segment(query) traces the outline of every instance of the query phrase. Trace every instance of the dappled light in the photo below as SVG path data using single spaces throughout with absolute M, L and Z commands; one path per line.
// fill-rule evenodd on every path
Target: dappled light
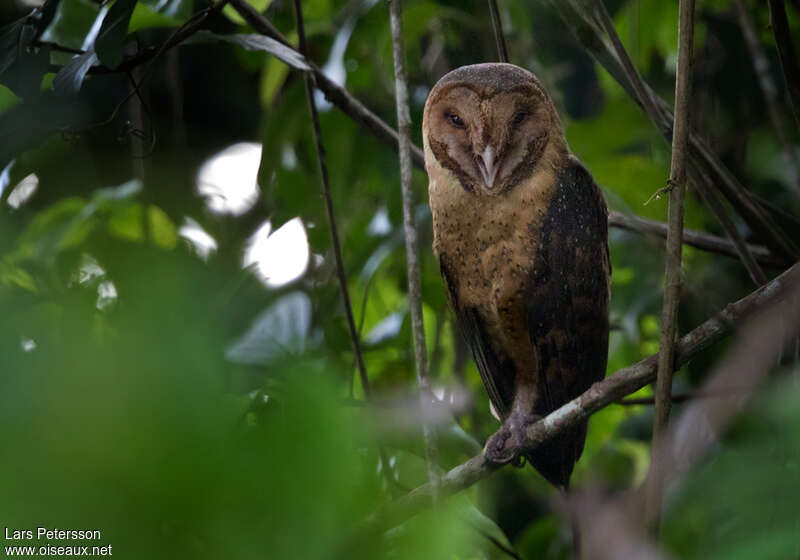
M 252 208 L 258 198 L 257 174 L 261 157 L 261 145 L 254 143 L 237 143 L 218 153 L 202 165 L 197 176 L 197 191 L 205 200 L 208 209 L 214 213 L 240 215 Z
M 293 218 L 275 231 L 271 231 L 271 224 L 267 222 L 261 225 L 249 239 L 245 250 L 243 263 L 245 267 L 253 267 L 259 277 L 267 286 L 276 288 L 294 281 L 304 273 L 308 265 L 309 255 L 309 248 L 305 230 L 301 218 Z

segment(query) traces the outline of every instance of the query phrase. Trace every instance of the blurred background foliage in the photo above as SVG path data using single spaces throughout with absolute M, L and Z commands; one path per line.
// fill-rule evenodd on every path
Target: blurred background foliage
M 319 96 L 317 100 L 354 311 L 377 407 L 365 407 L 340 303 L 301 76 L 274 56 L 199 35 L 170 50 L 158 46 L 208 4 L 200 0 L 49 1 L 7 0 L 0 4 L 0 449 L 0 516 L 8 527 L 99 528 L 117 556 L 162 558 L 567 558 L 570 526 L 552 507 L 555 492 L 531 469 L 506 469 L 453 499 L 435 516 L 423 515 L 381 536 L 353 536 L 353 526 L 379 505 L 426 481 L 414 387 L 396 149 L 382 143 Z M 746 415 L 731 437 L 668 503 L 665 542 L 683 558 L 800 558 L 798 371 L 783 372 L 796 380 Z M 669 146 L 619 86 L 586 54 L 545 2 L 500 1 L 512 61 L 536 72 L 561 109 L 570 146 L 594 174 L 613 209 L 664 221 L 666 200 L 644 204 L 668 177 Z M 747 187 L 784 212 L 783 223 L 798 236 L 796 178 L 787 171 L 735 14 L 728 0 L 698 0 L 693 110 L 697 128 Z M 432 252 L 425 175 L 416 169 L 425 325 L 435 393 L 451 409 L 437 417 L 443 468 L 451 468 L 478 451 L 495 427 L 478 374 L 453 324 Z M 303 4 L 313 61 L 387 122 L 395 123 L 393 69 L 387 5 L 376 0 L 306 0 Z M 484 0 L 407 0 L 403 8 L 415 141 L 420 146 L 421 110 L 430 87 L 449 68 L 496 58 Z M 612 229 L 613 291 L 609 374 L 657 351 L 663 267 L 662 240 Z M 595 416 L 572 483 L 620 490 L 638 486 L 649 469 L 650 407 L 612 405 Z M 677 0 L 609 0 L 606 4 L 639 71 L 663 98 L 672 99 L 676 56 Z M 739 261 L 686 247 L 682 333 L 753 288 Z M 765 1 L 746 2 L 776 83 L 783 84 Z M 291 40 L 296 40 L 290 1 L 250 0 Z M 675 378 L 676 393 L 697 386 L 725 345 L 693 361 Z M 214 34 L 252 33 L 232 7 L 202 22 Z M 687 201 L 686 226 L 722 234 L 714 216 L 692 196 Z M 786 3 L 792 30 L 800 27 L 798 2 Z M 136 67 L 127 63 L 142 53 L 154 56 Z

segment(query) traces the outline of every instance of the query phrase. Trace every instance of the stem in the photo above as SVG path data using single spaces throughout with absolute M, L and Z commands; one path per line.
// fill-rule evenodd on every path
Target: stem
M 775 37 L 784 78 L 786 83 L 796 124 L 800 129 L 800 69 L 794 49 L 783 0 L 768 0 L 771 26 Z
M 756 75 L 767 106 L 768 114 L 780 142 L 785 162 L 790 172 L 792 179 L 789 185 L 800 195 L 800 168 L 786 129 L 780 108 L 780 102 L 776 85 L 771 76 L 768 60 L 762 48 L 753 22 L 743 1 L 737 0 L 735 4 L 742 33 L 751 56 Z
M 335 260 L 337 276 L 356 363 L 365 397 L 368 401 L 372 399 L 372 395 L 358 335 L 355 324 L 344 265 L 342 255 L 330 186 L 324 147 L 322 140 L 318 114 L 314 99 L 314 81 L 311 73 L 304 73 L 306 96 L 312 123 L 313 132 L 316 148 L 318 165 L 327 214 Z M 299 52 L 307 59 L 307 47 L 300 0 L 294 0 L 294 4 L 299 42 Z M 388 490 L 392 489 L 393 480 L 389 471 L 390 467 L 388 457 L 383 446 L 378 448 L 382 472 L 387 480 Z
M 675 105 L 669 185 L 670 189 L 665 264 L 665 284 L 656 386 L 651 469 L 659 469 L 658 450 L 667 429 L 671 407 L 671 391 L 675 357 L 675 341 L 678 331 L 678 308 L 680 300 L 682 263 L 682 242 L 688 144 L 690 125 L 689 113 L 690 107 L 694 17 L 694 0 L 679 0 L 678 60 L 675 90 Z M 647 525 L 658 534 L 662 499 L 662 488 L 651 487 L 648 503 Z
M 312 122 L 313 133 L 316 149 L 318 166 L 325 203 L 335 260 L 337 276 L 354 354 L 364 393 L 367 400 L 372 396 L 358 336 L 355 326 L 346 275 L 344 266 L 329 181 L 325 152 L 322 140 L 317 109 L 314 100 L 313 91 L 314 87 L 312 75 L 305 73 L 306 95 Z M 294 0 L 300 53 L 306 56 L 307 48 L 300 0 Z
M 509 57 L 507 47 L 503 33 L 501 21 L 496 0 L 488 0 L 489 7 L 498 55 L 500 62 L 507 63 L 509 62 Z
M 425 419 L 427 416 L 425 412 L 430 406 L 430 387 L 427 370 L 427 354 L 422 309 L 421 287 L 417 232 L 414 213 L 415 208 L 412 189 L 412 166 L 410 132 L 411 126 L 402 27 L 402 11 L 401 0 L 389 0 L 390 19 L 393 48 L 399 144 L 399 152 L 403 213 L 403 218 L 407 263 L 408 293 L 417 377 L 423 414 L 423 431 L 428 471 L 434 503 L 438 500 L 439 475 L 438 470 L 438 451 L 433 429 Z

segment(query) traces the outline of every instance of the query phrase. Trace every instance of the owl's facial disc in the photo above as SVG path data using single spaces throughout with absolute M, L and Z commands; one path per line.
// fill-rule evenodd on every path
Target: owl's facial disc
M 460 84 L 443 91 L 431 106 L 428 115 L 428 141 L 434 155 L 441 165 L 454 173 L 466 190 L 495 194 L 514 186 L 530 175 L 541 157 L 547 142 L 547 131 L 551 123 L 548 105 L 538 91 L 524 89 L 505 92 L 488 94 Z

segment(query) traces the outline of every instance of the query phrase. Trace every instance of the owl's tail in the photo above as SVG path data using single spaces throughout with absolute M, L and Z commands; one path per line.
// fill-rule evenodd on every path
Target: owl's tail
M 588 422 L 584 422 L 537 447 L 535 451 L 526 455 L 526 460 L 549 482 L 557 487 L 567 489 L 573 469 L 583 450 L 587 432 Z
M 570 477 L 574 467 L 583 450 L 588 426 L 588 422 L 585 422 L 540 446 L 532 453 L 526 455 L 526 460 L 546 479 L 552 484 L 561 490 L 565 499 L 568 497 Z M 576 514 L 570 510 L 569 514 L 572 537 L 572 559 L 577 560 L 581 559 L 581 543 L 579 526 Z

